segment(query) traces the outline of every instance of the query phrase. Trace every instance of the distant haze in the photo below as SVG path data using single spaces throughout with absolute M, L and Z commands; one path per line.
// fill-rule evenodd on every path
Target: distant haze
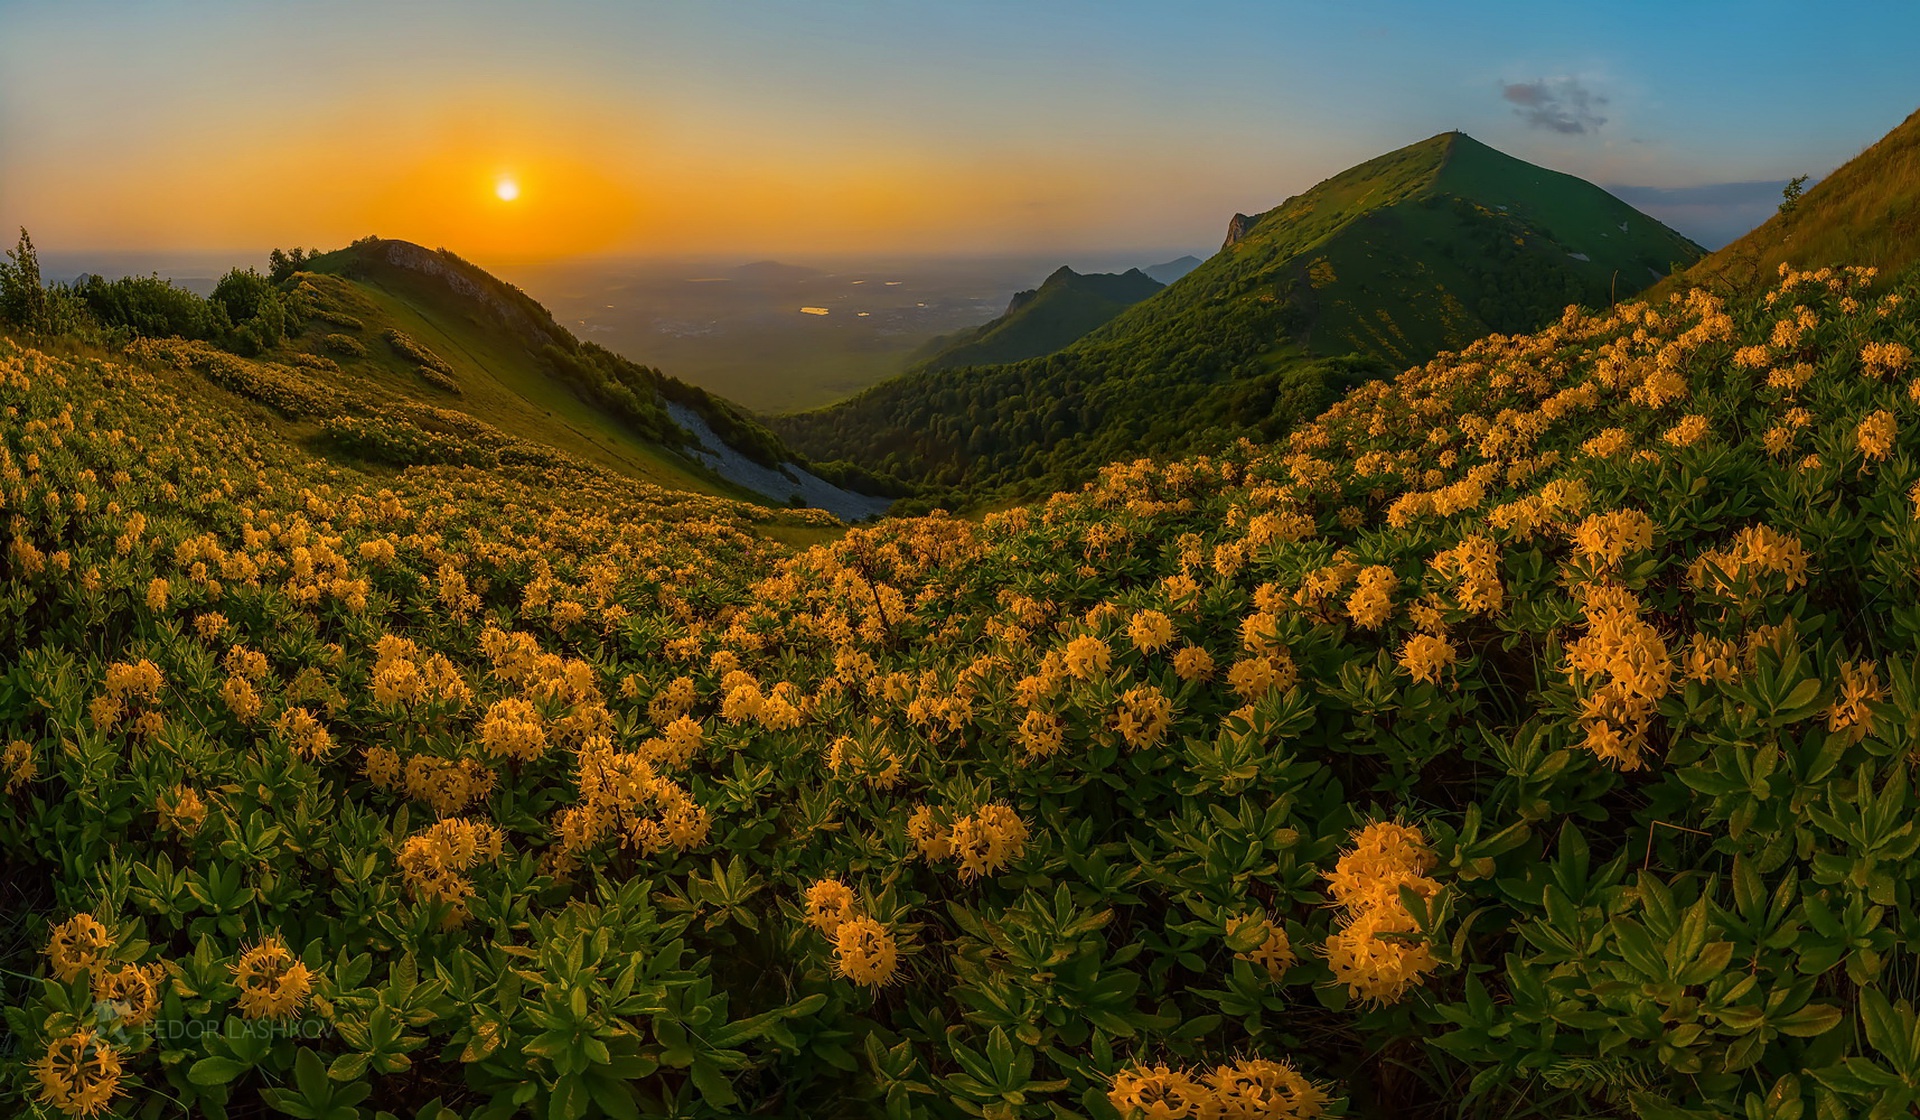
M 1787 180 L 1769 180 L 1668 188 L 1608 185 L 1609 192 L 1710 250 L 1720 249 L 1758 226 L 1779 209 Z M 1811 176 L 1803 186 L 1810 187 L 1814 181 Z

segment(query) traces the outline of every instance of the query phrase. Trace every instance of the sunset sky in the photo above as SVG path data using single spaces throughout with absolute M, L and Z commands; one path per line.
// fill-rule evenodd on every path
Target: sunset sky
M 1920 101 L 1908 44 L 1920 33 L 1920 4 L 1695 3 L 1591 5 L 1402 2 L 1216 3 L 709 0 L 699 3 L 0 3 L 0 228 L 25 224 L 50 251 L 333 247 L 367 232 L 446 246 L 483 262 L 590 254 L 687 255 L 1214 248 L 1231 213 L 1264 209 L 1357 161 L 1455 127 L 1512 154 L 1606 184 L 1666 189 L 1643 197 L 1694 208 L 1701 227 L 1765 214 L 1788 175 L 1827 172 L 1901 121 Z

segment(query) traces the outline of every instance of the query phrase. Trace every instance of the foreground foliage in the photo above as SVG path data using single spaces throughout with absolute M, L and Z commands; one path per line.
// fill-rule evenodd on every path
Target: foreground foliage
M 10 1092 L 48 1113 L 369 1115 L 1246 1116 L 1383 1115 L 1896 1116 L 1920 1096 L 1911 983 L 1919 841 L 1910 768 L 1920 717 L 1914 286 L 1823 270 L 1731 307 L 1708 296 L 1566 316 L 1539 335 L 1493 338 L 1351 395 L 1286 443 L 1179 462 L 1115 464 L 1086 489 L 984 519 L 895 519 L 796 554 L 757 536 L 747 507 L 642 487 L 560 461 L 460 460 L 374 477 L 308 455 L 276 417 L 181 370 L 8 351 L 0 384 L 6 672 L 0 679 L 0 835 L 23 906 L 9 937 Z

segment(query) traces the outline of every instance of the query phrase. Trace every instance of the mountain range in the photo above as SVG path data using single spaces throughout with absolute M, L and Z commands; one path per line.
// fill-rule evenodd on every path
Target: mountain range
M 1048 276 L 1039 288 L 1016 292 L 1003 315 L 977 328 L 931 340 L 911 362 L 916 369 L 930 371 L 957 367 L 1015 361 L 1041 356 L 1061 349 L 1115 318 L 1128 307 L 1160 291 L 1165 285 L 1138 268 L 1122 273 L 1079 274 L 1064 265 Z
M 1058 352 L 1021 360 L 910 372 L 825 409 L 775 419 L 773 425 L 798 449 L 817 458 L 850 460 L 921 485 L 965 492 L 1037 493 L 1075 483 L 1118 456 L 1180 452 L 1246 435 L 1271 438 L 1361 380 L 1413 365 L 1487 334 L 1527 331 L 1556 318 L 1569 303 L 1603 307 L 1702 257 L 1699 246 L 1588 182 L 1509 157 L 1460 133 L 1450 131 L 1358 165 L 1259 215 L 1234 215 L 1222 250 L 1176 281 Z

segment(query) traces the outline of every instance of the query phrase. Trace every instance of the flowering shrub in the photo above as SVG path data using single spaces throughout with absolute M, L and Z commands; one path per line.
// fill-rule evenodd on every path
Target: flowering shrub
M 1911 760 L 1920 746 L 1920 470 L 1913 453 L 1915 300 L 1863 270 L 1787 271 L 1772 292 L 1732 304 L 1705 293 L 1565 317 L 1539 335 L 1491 338 L 1350 395 L 1281 443 L 1179 461 L 1115 463 L 1084 489 L 972 520 L 939 513 L 847 530 L 804 550 L 771 540 L 766 510 L 642 485 L 419 406 L 333 411 L 315 447 L 400 447 L 327 460 L 253 405 L 207 392 L 196 355 L 155 350 L 104 363 L 0 346 L 0 851 L 35 884 L 1 972 L 8 1042 L 0 1107 L 63 1115 L 364 1115 L 362 1101 L 420 1116 L 842 1115 L 1043 1117 L 1900 1115 L 1914 1098 L 1911 901 L 1920 873 Z

